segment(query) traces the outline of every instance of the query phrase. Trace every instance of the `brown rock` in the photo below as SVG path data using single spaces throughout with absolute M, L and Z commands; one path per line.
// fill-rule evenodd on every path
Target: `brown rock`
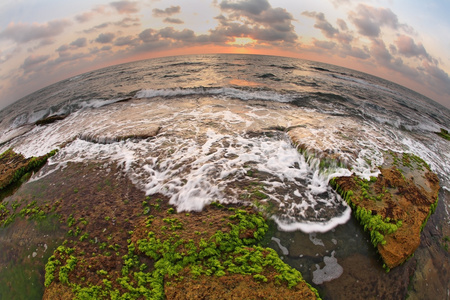
M 347 197 L 347 201 L 355 211 L 359 207 L 371 212 L 374 217 L 380 215 L 386 224 L 397 224 L 398 220 L 402 222 L 397 231 L 393 232 L 381 231 L 386 242 L 378 243 L 377 248 L 387 267 L 392 268 L 401 264 L 412 255 L 420 244 L 420 233 L 429 216 L 433 211 L 437 202 L 439 187 L 439 181 L 437 175 L 431 172 L 426 164 L 418 157 L 411 155 L 390 153 L 385 160 L 385 165 L 379 168 L 381 173 L 375 181 L 363 181 L 356 176 L 336 178 L 336 182 L 339 192 L 343 195 L 350 190 L 354 194 Z M 375 230 L 370 225 L 366 225 L 369 231 Z M 361 224 L 365 225 L 363 219 Z
M 14 173 L 27 165 L 27 160 L 20 154 L 15 153 L 11 150 L 7 150 L 7 151 L 0 155 L 0 189 L 8 185 L 12 180 L 14 176 Z

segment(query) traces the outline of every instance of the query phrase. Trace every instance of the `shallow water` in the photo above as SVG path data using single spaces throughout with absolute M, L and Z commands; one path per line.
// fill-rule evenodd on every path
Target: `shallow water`
M 448 252 L 438 250 L 442 242 L 430 239 L 430 245 L 419 248 L 420 259 L 413 260 L 385 275 L 381 267 L 381 261 L 368 241 L 367 236 L 350 216 L 350 207 L 327 185 L 331 177 L 354 174 L 366 178 L 378 175 L 384 151 L 410 152 L 422 157 L 438 175 L 442 188 L 438 211 L 422 234 L 442 238 L 450 233 L 450 164 L 449 142 L 434 134 L 442 128 L 449 130 L 450 111 L 407 89 L 365 74 L 333 66 L 288 58 L 236 55 L 209 55 L 166 58 L 111 67 L 65 80 L 27 97 L 0 112 L 0 153 L 11 147 L 28 157 L 42 155 L 56 148 L 61 150 L 48 161 L 48 167 L 32 177 L 30 184 L 42 182 L 53 172 L 64 169 L 71 162 L 101 163 L 107 169 L 112 165 L 119 165 L 119 173 L 126 176 L 147 195 L 158 193 L 167 196 L 178 211 L 197 210 L 212 202 L 252 204 L 272 216 L 274 230 L 266 242 L 280 253 L 289 264 L 299 269 L 307 280 L 318 287 L 326 299 L 339 299 L 350 290 L 355 297 L 398 298 L 429 294 L 420 292 L 428 276 L 449 278 L 444 268 L 434 263 L 437 257 L 448 263 Z M 65 119 L 43 126 L 33 126 L 36 120 L 55 115 L 68 115 Z M 431 259 L 433 274 L 421 271 L 421 265 L 431 264 L 427 259 Z M 438 283 L 433 297 L 446 294 Z M 340 163 L 320 166 L 321 158 Z M 303 155 L 298 152 L 298 144 L 304 150 Z
M 371 244 L 369 234 L 365 232 L 354 218 L 330 231 L 323 233 L 284 232 L 277 229 L 275 224 L 271 225 L 271 229 L 263 244 L 276 250 L 283 260 L 300 271 L 305 279 L 318 289 L 324 299 L 421 299 L 450 299 L 450 289 L 448 285 L 450 278 L 448 270 L 450 266 L 449 252 L 444 250 L 444 237 L 450 233 L 450 227 L 445 222 L 443 207 L 450 195 L 447 191 L 441 190 L 440 197 L 441 201 L 435 214 L 431 216 L 421 236 L 421 244 L 413 257 L 403 264 L 387 273 L 382 267 L 382 260 Z

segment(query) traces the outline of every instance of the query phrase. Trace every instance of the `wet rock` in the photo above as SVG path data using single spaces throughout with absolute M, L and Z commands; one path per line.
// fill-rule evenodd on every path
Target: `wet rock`
M 442 128 L 441 128 L 440 132 L 434 132 L 438 135 L 443 138 L 447 140 L 450 140 L 450 135 L 448 131 Z
M 14 181 L 15 177 L 15 173 L 22 169 L 25 169 L 28 164 L 27 159 L 20 154 L 18 154 L 11 150 L 9 150 L 0 155 L 0 189 L 4 188 L 10 184 Z
M 50 124 L 55 122 L 61 120 L 65 119 L 68 115 L 53 115 L 55 116 L 50 116 L 46 118 L 39 120 L 36 123 L 35 121 L 35 125 L 41 126 L 44 125 Z
M 36 157 L 26 158 L 22 155 L 14 152 L 13 150 L 9 149 L 0 155 L 0 190 L 4 189 L 11 185 L 20 180 L 23 175 L 30 171 L 36 170 L 42 166 L 46 162 L 48 158 L 54 155 L 57 151 L 52 151 L 44 156 Z
M 347 177 L 336 178 L 332 183 L 337 190 L 352 207 L 355 215 L 360 222 L 371 234 L 372 242 L 377 248 L 387 268 L 392 268 L 401 264 L 412 255 L 420 243 L 420 234 L 428 219 L 437 205 L 438 193 L 440 187 L 437 175 L 431 172 L 425 162 L 416 156 L 407 154 L 388 153 L 385 159 L 385 164 L 379 168 L 381 173 L 377 178 L 373 178 L 369 181 L 361 179 L 354 175 Z

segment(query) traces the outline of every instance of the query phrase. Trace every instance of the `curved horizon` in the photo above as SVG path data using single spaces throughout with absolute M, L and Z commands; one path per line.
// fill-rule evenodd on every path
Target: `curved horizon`
M 421 94 L 450 109 L 450 57 L 447 53 L 450 30 L 450 23 L 443 12 L 449 9 L 449 4 L 444 1 L 433 1 L 422 3 L 380 1 L 376 6 L 369 1 L 324 0 L 308 3 L 291 3 L 287 1 L 252 0 L 224 1 L 197 1 L 188 5 L 180 1 L 80 1 L 76 3 L 62 3 L 52 0 L 43 5 L 34 0 L 27 3 L 7 1 L 0 5 L 0 87 L 0 110 L 32 93 L 59 81 L 88 72 L 114 65 L 159 57 L 193 54 L 246 54 L 269 55 L 305 59 L 339 66 L 376 76 L 403 86 Z

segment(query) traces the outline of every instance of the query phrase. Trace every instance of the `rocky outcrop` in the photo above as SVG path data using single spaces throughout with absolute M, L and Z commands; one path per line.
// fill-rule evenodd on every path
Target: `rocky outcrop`
M 41 126 L 50 124 L 55 122 L 61 120 L 65 119 L 68 115 L 64 114 L 66 115 L 55 115 L 44 118 L 35 122 L 35 125 Z
M 448 131 L 442 128 L 441 128 L 440 132 L 436 132 L 436 134 L 445 139 L 450 141 L 450 135 Z
M 434 211 L 438 201 L 439 181 L 437 175 L 432 172 L 427 164 L 417 156 L 404 153 L 402 154 L 390 152 L 385 154 L 385 163 L 379 168 L 381 173 L 378 177 L 373 177 L 369 180 L 364 180 L 354 175 L 347 177 L 334 178 L 331 182 L 332 186 L 336 189 L 352 208 L 355 216 L 364 228 L 369 231 L 373 245 L 377 248 L 385 264 L 385 268 L 388 270 L 401 264 L 411 256 L 420 244 L 420 234 L 429 217 Z
M 23 155 L 16 153 L 10 149 L 0 155 L 0 190 L 4 189 L 18 181 L 23 175 L 30 171 L 40 167 L 46 162 L 49 157 L 53 156 L 56 152 L 56 150 L 52 151 L 44 156 L 38 157 L 25 158 Z
M 53 252 L 45 267 L 45 292 L 42 299 L 63 299 L 74 298 L 109 299 L 120 296 L 129 299 L 237 299 L 320 299 L 316 290 L 306 283 L 299 272 L 282 261 L 274 250 L 260 246 L 259 242 L 267 232 L 268 226 L 262 216 L 249 207 L 223 206 L 215 202 L 200 212 L 186 212 L 178 213 L 168 204 L 169 198 L 159 194 L 145 197 L 125 176 L 118 173 L 116 167 L 106 169 L 101 165 L 68 164 L 66 168 L 50 174 L 42 180 L 49 183 L 46 193 L 52 199 L 63 199 L 56 212 L 61 216 L 61 227 L 67 230 L 66 241 Z

